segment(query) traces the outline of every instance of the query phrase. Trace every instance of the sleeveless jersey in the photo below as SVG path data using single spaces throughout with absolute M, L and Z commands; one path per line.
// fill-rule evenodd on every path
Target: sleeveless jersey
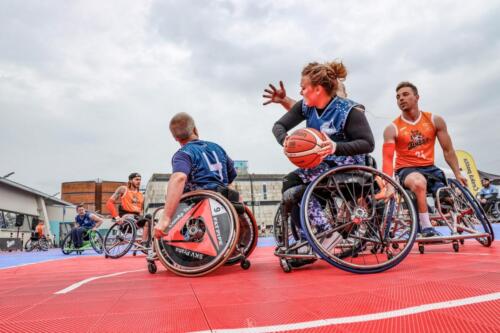
M 185 192 L 200 189 L 214 190 L 219 186 L 227 186 L 229 183 L 228 171 L 227 166 L 228 160 L 228 156 L 222 147 L 212 142 L 197 140 L 192 140 L 178 150 L 183 152 L 189 156 L 191 160 L 191 171 L 188 177 L 184 190 Z
M 90 213 L 86 212 L 83 216 L 77 215 L 76 214 L 75 220 L 77 224 L 84 228 L 85 228 L 89 229 L 94 227 L 95 226 L 95 222 L 90 218 Z
M 394 120 L 392 124 L 396 130 L 396 141 L 395 147 L 396 157 L 395 170 L 407 167 L 421 167 L 434 165 L 434 148 L 436 137 L 436 129 L 430 112 L 423 112 L 421 111 L 418 118 L 415 122 L 411 122 L 402 118 L 401 116 Z
M 306 122 L 307 127 L 316 129 L 325 133 L 335 142 L 346 142 L 347 140 L 344 129 L 347 118 L 353 107 L 361 105 L 351 100 L 342 98 L 337 96 L 327 105 L 320 117 L 315 107 L 308 107 L 303 100 L 302 107 L 302 112 Z M 343 156 L 337 156 L 333 154 L 326 157 L 324 161 L 330 161 L 338 165 L 365 164 L 365 155 Z
M 127 188 L 126 192 L 125 192 L 121 198 L 121 202 L 119 206 L 120 215 L 124 214 L 122 213 L 140 214 L 142 213 L 144 198 L 142 193 L 138 191 L 133 191 Z

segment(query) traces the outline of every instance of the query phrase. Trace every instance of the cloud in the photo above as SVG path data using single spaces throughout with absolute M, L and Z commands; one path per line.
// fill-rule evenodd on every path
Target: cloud
M 139 171 L 147 178 L 152 172 L 170 172 L 170 156 L 178 149 L 167 128 L 170 116 L 184 110 L 194 115 L 203 138 L 221 143 L 233 158 L 249 160 L 251 172 L 287 172 L 292 169 L 271 133 L 271 127 L 284 111 L 278 106 L 262 106 L 262 90 L 269 83 L 284 80 L 290 96 L 299 99 L 298 88 L 302 66 L 311 61 L 342 60 L 348 68 L 347 89 L 351 98 L 364 104 L 376 139 L 375 157 L 379 158 L 383 129 L 399 112 L 394 100 L 394 88 L 400 80 L 414 81 L 421 91 L 421 108 L 445 116 L 456 147 L 468 150 L 476 157 L 478 166 L 492 172 L 500 172 L 500 161 L 490 156 L 494 143 L 500 140 L 500 125 L 495 121 L 500 75 L 498 67 L 500 11 L 496 1 L 483 1 L 480 7 L 473 3 L 418 1 L 388 1 L 379 2 L 349 1 L 316 1 L 313 6 L 297 1 L 266 1 L 252 2 L 230 1 L 131 1 L 51 1 L 28 3 L 11 0 L 0 4 L 0 106 L 2 128 L 0 132 L 1 172 L 17 171 L 14 179 L 52 193 L 58 192 L 61 182 L 91 179 L 122 180 L 132 171 Z

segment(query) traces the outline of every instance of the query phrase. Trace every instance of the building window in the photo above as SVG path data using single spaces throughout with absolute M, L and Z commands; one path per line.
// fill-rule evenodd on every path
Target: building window
M 263 196 L 263 200 L 267 200 L 267 185 L 265 184 L 262 185 Z
M 32 216 L 18 213 L 0 210 L 0 229 L 10 229 L 12 230 L 17 229 L 16 224 L 16 219 L 22 217 L 23 222 L 23 226 L 19 228 L 21 228 L 28 224 L 25 224 L 31 220 L 34 217 Z

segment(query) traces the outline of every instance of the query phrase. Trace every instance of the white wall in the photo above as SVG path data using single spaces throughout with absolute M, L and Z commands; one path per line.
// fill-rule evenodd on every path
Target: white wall
M 0 209 L 37 216 L 39 216 L 38 205 L 37 206 L 36 196 L 32 194 L 24 192 L 20 190 L 0 184 Z

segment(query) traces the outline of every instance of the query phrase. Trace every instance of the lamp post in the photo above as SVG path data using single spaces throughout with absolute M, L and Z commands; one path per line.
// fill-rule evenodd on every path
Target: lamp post
M 2 178 L 4 178 L 4 179 L 9 177 L 13 175 L 14 174 L 16 173 L 14 172 L 9 172 L 9 173 L 3 176 Z

